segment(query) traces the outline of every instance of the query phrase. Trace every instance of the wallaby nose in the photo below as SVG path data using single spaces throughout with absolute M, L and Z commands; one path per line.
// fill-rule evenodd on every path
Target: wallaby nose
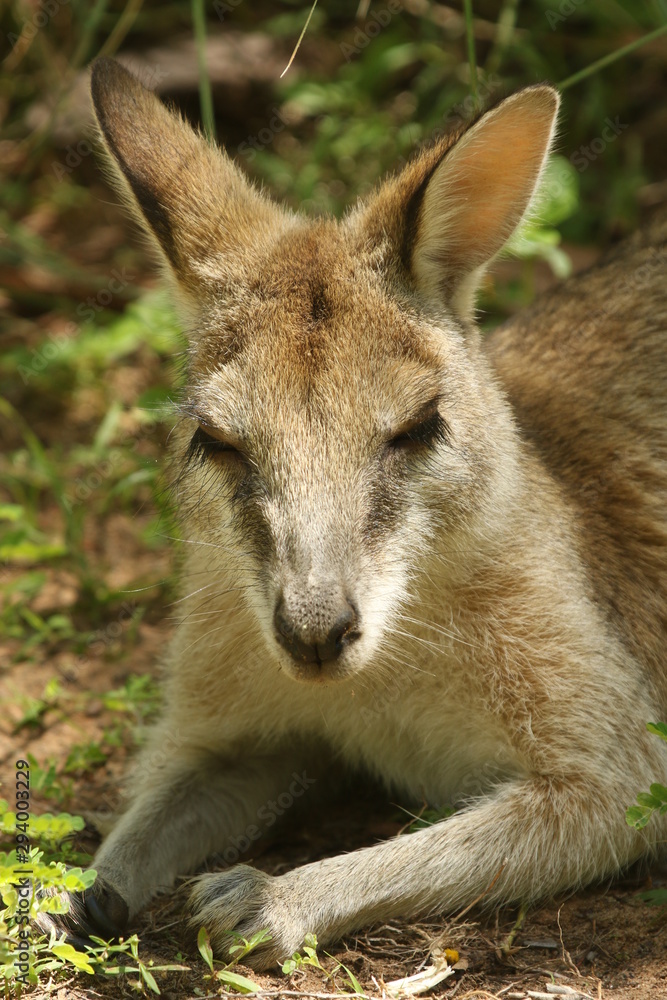
M 332 661 L 339 657 L 345 647 L 360 637 L 360 633 L 357 629 L 357 616 L 356 611 L 349 601 L 345 600 L 333 625 L 328 631 L 301 625 L 289 614 L 281 597 L 278 602 L 274 614 L 274 620 L 277 641 L 299 662 L 307 663 Z

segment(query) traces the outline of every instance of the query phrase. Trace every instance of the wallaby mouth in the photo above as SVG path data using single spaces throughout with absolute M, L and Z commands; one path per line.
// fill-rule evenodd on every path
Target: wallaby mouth
M 321 679 L 342 676 L 346 671 L 342 661 L 345 653 L 361 636 L 358 611 L 355 605 L 341 593 L 335 596 L 329 596 L 325 602 L 311 609 L 298 600 L 290 600 L 285 593 L 281 593 L 276 603 L 274 614 L 274 633 L 277 642 L 290 656 L 296 668 L 292 674 L 300 679 Z

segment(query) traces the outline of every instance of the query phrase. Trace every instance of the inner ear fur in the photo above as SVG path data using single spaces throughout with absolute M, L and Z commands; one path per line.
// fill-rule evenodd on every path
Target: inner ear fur
M 424 297 L 442 303 L 464 320 L 472 317 L 474 296 L 484 271 L 521 222 L 535 194 L 553 139 L 559 100 L 557 92 L 545 84 L 524 89 L 500 102 L 467 128 L 442 139 L 422 152 L 395 178 L 385 183 L 363 213 L 363 227 L 373 240 L 390 239 L 391 251 L 410 281 Z
M 176 113 L 168 108 L 115 60 L 103 58 L 93 63 L 91 89 L 94 107 L 102 138 L 111 158 L 111 162 L 132 207 L 139 210 L 140 219 L 181 284 L 193 292 L 198 285 L 236 280 L 253 253 L 248 245 L 279 229 L 284 213 L 251 185 L 223 150 L 211 144 Z

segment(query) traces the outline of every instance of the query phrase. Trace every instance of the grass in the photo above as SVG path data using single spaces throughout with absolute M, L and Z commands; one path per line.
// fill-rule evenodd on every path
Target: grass
M 512 246 L 521 261 L 510 284 L 487 283 L 483 303 L 495 320 L 530 301 L 541 260 L 559 277 L 567 273 L 576 247 L 590 248 L 631 229 L 664 173 L 660 80 L 667 58 L 661 46 L 664 14 L 659 4 L 590 0 L 561 21 L 552 0 L 464 3 L 448 29 L 436 21 L 437 7 L 416 15 L 410 3 L 376 32 L 370 20 L 354 21 L 355 3 L 321 1 L 310 11 L 300 0 L 214 5 L 185 0 L 100 0 L 63 5 L 41 26 L 32 7 L 16 4 L 0 12 L 0 30 L 15 43 L 0 79 L 4 174 L 0 275 L 7 336 L 0 362 L 0 426 L 6 446 L 0 460 L 0 620 L 4 678 L 8 687 L 6 728 L 15 744 L 28 746 L 74 720 L 81 729 L 61 755 L 28 756 L 34 796 L 44 810 L 32 828 L 35 870 L 54 885 L 88 877 L 64 870 L 89 861 L 74 841 L 82 832 L 82 818 L 48 809 L 70 807 L 87 787 L 94 790 L 108 761 L 138 738 L 158 698 L 153 676 L 131 668 L 173 596 L 170 537 L 176 533 L 159 471 L 171 424 L 170 401 L 178 392 L 183 342 L 176 317 L 155 284 L 143 250 L 131 241 L 91 151 L 62 116 L 68 90 L 81 67 L 95 55 L 173 47 L 179 37 L 193 35 L 198 59 L 193 93 L 180 96 L 187 114 L 200 119 L 209 137 L 218 133 L 249 172 L 293 206 L 316 212 L 340 212 L 437 129 L 470 115 L 478 102 L 536 80 L 564 81 L 564 128 L 537 218 Z M 269 34 L 282 67 L 301 41 L 289 74 L 244 92 L 236 109 L 216 91 L 205 40 L 219 31 L 251 32 L 259 28 Z M 140 959 L 136 937 L 117 946 L 99 941 L 87 962 L 122 965 L 137 988 L 154 992 L 156 968 Z M 10 875 L 15 827 L 3 810 L 5 923 L 0 928 L 0 951 L 7 976 L 17 931 Z M 90 974 L 61 941 L 37 944 L 36 975 Z M 624 130 L 599 153 L 588 154 L 608 117 L 624 123 Z M 83 723 L 96 701 L 103 720 L 92 736 Z M 277 107 L 287 124 L 264 139 Z M 85 688 L 99 667 L 105 689 L 91 693 Z M 173 67 L 162 61 L 167 93 Z M 22 689 L 15 678 L 36 678 Z

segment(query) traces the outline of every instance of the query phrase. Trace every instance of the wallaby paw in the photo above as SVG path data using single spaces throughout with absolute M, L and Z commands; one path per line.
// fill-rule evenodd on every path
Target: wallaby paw
M 209 932 L 214 950 L 221 960 L 230 960 L 229 947 L 238 942 L 238 936 L 248 939 L 261 930 L 267 930 L 272 937 L 258 946 L 242 961 L 258 970 L 268 968 L 286 959 L 301 946 L 308 928 L 301 926 L 289 902 L 281 879 L 245 865 L 238 865 L 228 870 L 199 877 L 190 893 L 191 925 L 196 928 L 205 926 Z
M 120 936 L 126 928 L 129 917 L 128 906 L 118 892 L 107 883 L 98 878 L 91 888 L 82 893 L 58 893 L 53 890 L 45 890 L 44 895 L 57 895 L 69 901 L 69 911 L 62 913 L 40 912 L 35 922 L 43 932 L 49 934 L 53 929 L 58 934 L 65 933 L 69 942 L 76 946 L 82 946 L 91 934 L 107 939 Z

